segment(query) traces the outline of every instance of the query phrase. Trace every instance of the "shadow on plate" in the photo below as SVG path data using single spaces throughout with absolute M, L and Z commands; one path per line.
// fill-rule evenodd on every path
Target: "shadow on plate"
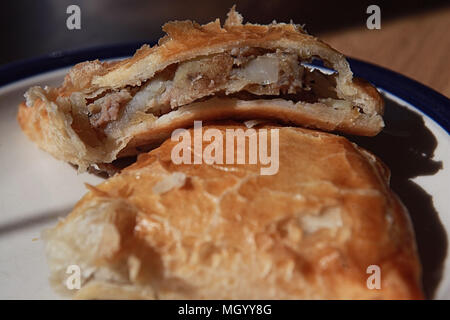
M 53 222 L 52 226 L 56 224 L 57 219 L 66 216 L 71 210 L 71 208 L 66 208 L 64 209 L 56 210 L 34 215 L 30 217 L 20 218 L 16 220 L 2 224 L 0 226 L 0 239 L 5 236 L 9 234 L 14 232 L 32 227 L 36 225 L 45 224 L 51 222 Z
M 448 245 L 447 234 L 434 207 L 431 195 L 410 179 L 418 176 L 429 175 L 435 175 L 442 167 L 442 162 L 433 160 L 433 155 L 437 142 L 433 134 L 425 125 L 421 115 L 386 98 L 385 120 L 386 128 L 377 137 L 365 137 L 347 136 L 350 140 L 375 154 L 387 164 L 391 171 L 391 187 L 399 196 L 408 209 L 410 214 L 416 235 L 419 254 L 423 268 L 423 286 L 427 298 L 432 298 L 441 279 Z

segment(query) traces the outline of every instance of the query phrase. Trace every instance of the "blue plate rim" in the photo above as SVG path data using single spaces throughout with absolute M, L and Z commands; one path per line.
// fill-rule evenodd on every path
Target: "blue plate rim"
M 432 119 L 438 124 L 450 135 L 450 99 L 430 88 L 412 79 L 398 73 L 377 65 L 365 62 L 355 58 L 347 57 L 353 72 L 356 77 L 364 78 L 375 86 L 384 90 L 411 104 Z M 17 81 L 46 72 L 73 65 L 80 62 L 98 59 L 102 60 L 130 56 L 139 48 L 144 44 L 154 44 L 154 41 L 140 41 L 136 42 L 90 47 L 81 49 L 53 52 L 49 54 L 25 60 L 21 60 L 0 66 L 0 88 Z

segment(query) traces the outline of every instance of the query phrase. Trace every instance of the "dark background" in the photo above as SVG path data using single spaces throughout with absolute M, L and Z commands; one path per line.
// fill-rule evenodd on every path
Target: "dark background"
M 260 23 L 269 23 L 275 18 L 280 22 L 288 22 L 292 19 L 295 23 L 306 24 L 307 31 L 318 36 L 327 32 L 337 31 L 352 27 L 366 28 L 365 23 L 367 18 L 366 9 L 370 4 L 378 4 L 381 8 L 382 23 L 408 15 L 442 8 L 450 2 L 438 0 L 432 1 L 356 1 L 352 0 L 342 1 L 314 0 L 305 1 L 297 0 L 284 1 L 278 0 L 269 1 L 259 0 L 222 0 L 218 1 L 210 0 L 189 1 L 175 0 L 158 1 L 149 0 L 11 0 L 1 2 L 0 9 L 1 37 L 0 64 L 63 50 L 83 48 L 101 45 L 157 39 L 162 35 L 161 25 L 170 20 L 194 19 L 200 23 L 208 22 L 218 17 L 223 21 L 229 8 L 236 3 L 238 11 L 244 15 L 245 21 Z M 66 26 L 67 13 L 66 8 L 72 4 L 78 4 L 81 9 L 81 30 L 68 30 Z

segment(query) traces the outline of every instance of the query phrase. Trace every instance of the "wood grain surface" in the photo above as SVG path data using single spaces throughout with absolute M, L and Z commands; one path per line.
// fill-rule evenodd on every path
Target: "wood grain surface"
M 400 73 L 416 80 L 432 88 L 450 98 L 450 7 L 427 13 L 399 18 L 383 23 L 383 18 L 381 14 L 381 30 L 370 30 L 364 27 L 354 28 L 342 31 L 321 34 L 319 37 L 346 55 L 377 64 Z

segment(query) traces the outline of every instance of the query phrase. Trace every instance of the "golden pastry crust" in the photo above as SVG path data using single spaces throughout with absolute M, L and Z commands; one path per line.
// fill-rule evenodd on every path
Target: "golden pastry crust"
M 405 208 L 388 186 L 389 171 L 376 157 L 339 136 L 299 128 L 258 125 L 254 129 L 279 129 L 279 172 L 270 176 L 260 176 L 261 165 L 205 165 L 174 164 L 171 160 L 171 151 L 177 142 L 168 140 L 150 153 L 141 155 L 135 164 L 96 187 L 89 186 L 90 191 L 75 207 L 71 214 L 46 234 L 47 254 L 52 273 L 52 282 L 63 292 L 67 265 L 80 265 L 83 276 L 81 290 L 65 292 L 78 298 L 211 299 L 423 299 L 420 282 L 421 270 L 412 229 Z M 381 267 L 381 290 L 368 289 L 366 285 L 369 275 L 365 272 L 370 264 Z M 221 131 L 247 127 L 228 123 L 206 126 L 202 129 L 215 128 Z
M 191 119 L 202 120 L 211 119 L 219 115 L 223 118 L 269 118 L 302 126 L 362 135 L 376 135 L 383 127 L 383 101 L 376 89 L 369 84 L 352 77 L 352 73 L 344 56 L 316 38 L 307 34 L 298 25 L 281 23 L 266 25 L 242 24 L 242 17 L 232 8 L 223 27 L 218 20 L 202 26 L 190 21 L 169 22 L 162 29 L 168 34 L 160 40 L 158 46 L 150 47 L 145 45 L 131 58 L 114 62 L 103 62 L 95 61 L 78 64 L 69 71 L 62 86 L 58 88 L 47 88 L 33 87 L 26 94 L 27 102 L 20 104 L 18 118 L 24 132 L 42 148 L 56 157 L 78 165 L 81 171 L 94 164 L 109 163 L 118 157 L 131 152 L 136 145 L 147 148 L 165 138 L 158 134 L 178 126 L 161 118 L 176 118 L 179 125 L 188 126 L 192 124 Z M 242 113 L 235 108 L 216 110 L 216 106 L 204 98 L 213 97 L 219 92 L 206 91 L 195 100 L 174 105 L 171 111 L 156 111 L 169 113 L 161 115 L 144 110 L 128 109 L 119 105 L 130 104 L 135 90 L 146 86 L 167 70 L 187 62 L 203 57 L 216 56 L 247 48 L 270 51 L 280 59 L 281 54 L 295 55 L 302 61 L 308 61 L 315 57 L 322 59 L 326 65 L 338 72 L 328 77 L 333 84 L 333 99 L 325 99 L 329 93 L 325 92 L 325 96 L 309 102 L 303 100 L 292 102 L 293 107 L 285 108 L 290 98 L 285 98 L 281 95 L 276 99 L 255 96 L 253 100 L 241 102 L 252 109 Z M 65 127 L 53 126 L 53 122 L 40 124 L 39 113 L 51 113 L 56 122 L 65 123 Z M 270 111 L 256 102 L 265 99 L 265 105 L 272 103 Z M 109 100 L 97 104 L 91 103 L 109 94 Z M 328 84 L 318 85 L 321 91 L 327 91 Z M 120 118 L 134 118 L 121 124 Z M 34 128 L 42 128 L 41 134 L 35 134 Z M 165 83 L 165 91 L 172 84 L 171 80 Z M 193 89 L 186 86 L 186 92 Z M 216 90 L 226 90 L 226 86 Z M 106 129 L 96 128 L 106 125 Z M 92 118 L 92 112 L 98 112 Z M 188 118 L 185 113 L 192 113 Z M 155 95 L 155 99 L 162 96 Z

